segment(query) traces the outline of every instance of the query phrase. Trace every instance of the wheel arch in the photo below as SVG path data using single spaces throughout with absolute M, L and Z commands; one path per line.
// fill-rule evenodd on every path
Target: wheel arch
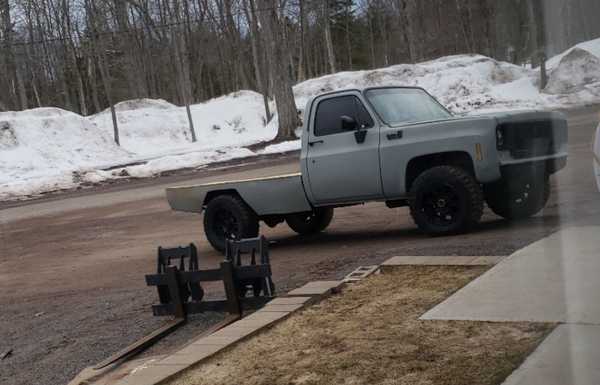
M 445 165 L 463 168 L 473 176 L 476 177 L 474 162 L 472 157 L 467 151 L 451 151 L 447 152 L 444 152 L 422 155 L 412 158 L 407 164 L 405 176 L 405 181 L 406 191 L 410 191 L 414 182 L 419 175 L 425 171 L 434 167 Z
M 220 190 L 213 190 L 208 192 L 205 197 L 203 203 L 203 207 L 206 208 L 211 201 L 217 197 L 225 195 L 234 196 L 238 198 L 256 215 L 257 214 L 253 207 L 246 201 L 236 189 L 222 189 Z

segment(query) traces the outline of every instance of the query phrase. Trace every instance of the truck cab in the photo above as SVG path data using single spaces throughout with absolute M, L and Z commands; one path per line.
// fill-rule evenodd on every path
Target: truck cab
M 309 101 L 306 109 L 301 158 L 302 172 L 306 179 L 307 195 L 315 206 L 357 203 L 373 200 L 389 201 L 407 198 L 411 184 L 427 159 L 418 157 L 443 154 L 447 158 L 454 157 L 453 162 L 459 162 L 476 173 L 479 180 L 485 183 L 500 178 L 499 168 L 486 166 L 498 162 L 497 158 L 475 165 L 474 160 L 482 155 L 485 148 L 488 157 L 496 156 L 494 137 L 488 138 L 487 132 L 493 130 L 496 124 L 494 117 L 456 118 L 423 89 L 415 87 L 390 87 L 336 92 L 319 96 Z

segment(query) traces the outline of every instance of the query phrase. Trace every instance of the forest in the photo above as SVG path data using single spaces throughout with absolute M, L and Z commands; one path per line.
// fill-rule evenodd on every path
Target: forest
M 600 3 L 596 0 L 214 0 L 0 0 L 0 110 L 20 110 L 44 106 L 56 106 L 85 115 L 95 113 L 123 100 L 139 98 L 161 98 L 180 105 L 188 105 L 241 89 L 253 89 L 265 95 L 265 104 L 268 110 L 268 100 L 289 98 L 291 85 L 306 79 L 340 71 L 377 68 L 399 63 L 415 63 L 442 56 L 463 53 L 477 53 L 513 63 L 538 65 L 547 56 L 578 42 L 600 36 Z

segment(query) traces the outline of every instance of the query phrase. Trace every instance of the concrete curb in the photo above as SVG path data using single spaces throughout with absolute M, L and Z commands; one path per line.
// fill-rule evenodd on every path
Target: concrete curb
M 506 257 L 502 256 L 396 256 L 385 261 L 380 268 L 383 273 L 388 272 L 400 267 L 407 266 L 492 266 L 501 262 Z

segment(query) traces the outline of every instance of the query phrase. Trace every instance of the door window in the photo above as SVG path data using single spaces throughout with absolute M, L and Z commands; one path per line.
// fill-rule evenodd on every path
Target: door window
M 320 102 L 317 107 L 314 136 L 322 136 L 336 134 L 346 131 L 342 129 L 341 116 L 344 115 L 355 118 L 361 128 L 369 128 L 374 126 L 373 120 L 361 101 L 356 96 L 348 95 L 327 99 Z

